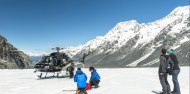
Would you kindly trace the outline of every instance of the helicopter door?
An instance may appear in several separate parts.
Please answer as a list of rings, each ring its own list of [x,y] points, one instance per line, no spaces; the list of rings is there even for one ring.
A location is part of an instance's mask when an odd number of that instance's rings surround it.
[[[55,58],[51,59],[53,60],[53,66],[56,66],[57,64],[57,59]]]
[[[66,62],[66,59],[61,59],[63,60],[63,64],[67,63]]]
[[[61,60],[59,58],[57,61],[57,66],[61,66]]]

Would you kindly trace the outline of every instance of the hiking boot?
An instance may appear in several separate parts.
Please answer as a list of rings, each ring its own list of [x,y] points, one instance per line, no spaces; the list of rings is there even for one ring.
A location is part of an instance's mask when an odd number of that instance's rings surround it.
[[[173,91],[169,94],[180,94],[180,93]]]
[[[83,92],[79,92],[79,94],[87,94],[87,92],[85,91],[81,91]]]
[[[100,86],[96,86],[93,88],[98,88]]]
[[[169,94],[165,92],[160,92],[162,93],[158,93],[161,94]]]

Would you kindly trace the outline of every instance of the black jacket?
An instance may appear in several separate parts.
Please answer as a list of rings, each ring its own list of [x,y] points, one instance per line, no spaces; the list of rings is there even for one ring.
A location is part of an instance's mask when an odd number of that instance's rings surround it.
[[[170,54],[169,56],[173,63],[174,63],[173,70],[180,70],[179,65],[179,63],[175,54]]]
[[[168,62],[167,62],[169,58],[169,56],[165,55],[161,55],[160,58],[160,64],[159,69],[159,73],[166,73],[167,72]]]

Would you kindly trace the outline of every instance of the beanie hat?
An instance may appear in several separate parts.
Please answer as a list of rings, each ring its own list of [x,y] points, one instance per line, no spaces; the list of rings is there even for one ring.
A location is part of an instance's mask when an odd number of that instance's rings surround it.
[[[167,52],[167,53],[171,53],[169,54],[174,53],[172,49],[168,49]]]
[[[81,70],[81,68],[77,68],[77,70]]]

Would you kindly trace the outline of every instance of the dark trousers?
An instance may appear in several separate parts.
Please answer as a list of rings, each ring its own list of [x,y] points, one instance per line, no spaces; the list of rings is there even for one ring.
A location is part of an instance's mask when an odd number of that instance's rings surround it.
[[[77,93],[75,94],[87,94],[86,89],[87,88],[78,88]]]
[[[174,90],[173,88],[174,94],[182,94],[180,92],[180,88],[178,80],[178,75],[180,72],[180,70],[173,70],[172,75],[172,79],[174,86]]]
[[[94,79],[89,83],[93,86],[98,87],[100,80],[96,79]]]
[[[72,72],[74,71],[69,71],[70,78],[73,78],[74,73]]]
[[[159,78],[162,88],[163,94],[170,94],[171,89],[170,88],[169,82],[167,80],[168,73],[167,75],[166,73],[162,75],[159,73]]]

